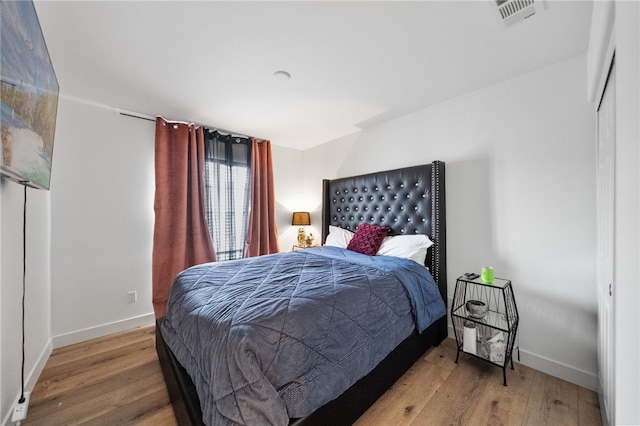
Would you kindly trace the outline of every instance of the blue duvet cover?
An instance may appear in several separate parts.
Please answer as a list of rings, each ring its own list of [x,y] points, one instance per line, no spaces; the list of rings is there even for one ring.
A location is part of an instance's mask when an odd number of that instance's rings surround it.
[[[420,332],[447,312],[437,287],[427,269],[410,260],[384,256],[369,256],[333,247],[321,247],[246,259],[198,265],[181,272],[174,282],[162,328],[163,337],[178,360],[191,375],[199,396],[205,423],[209,425],[288,425],[289,418],[304,417],[338,396],[371,370],[417,327]]]

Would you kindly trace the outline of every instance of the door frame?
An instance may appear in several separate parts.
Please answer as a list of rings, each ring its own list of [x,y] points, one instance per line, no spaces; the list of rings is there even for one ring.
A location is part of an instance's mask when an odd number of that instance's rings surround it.
[[[596,93],[595,112],[597,138],[596,136],[596,144],[599,144],[599,119],[598,115],[606,89],[612,75],[615,71],[614,67],[615,63],[615,32],[612,31],[603,59],[601,71]],[[598,396],[603,425],[615,425],[615,374],[614,361],[613,356],[608,361],[612,363],[611,378],[610,395],[606,395],[606,404],[600,376],[598,377],[597,384]],[[611,286],[609,290],[611,299],[610,301],[611,317],[610,316],[612,336],[609,336],[611,348],[611,353],[615,355],[615,344],[616,346],[615,333],[616,325],[615,316],[615,214],[611,217],[613,221],[614,233],[613,253],[612,278]],[[597,351],[598,355],[597,364],[597,373],[601,374],[600,365],[600,336],[597,337]],[[613,166],[614,180],[613,184],[614,194],[613,208],[615,212],[615,144],[614,147],[614,162]],[[596,151],[596,171],[599,167],[599,153]],[[597,303],[598,309],[598,317],[600,317],[600,299]],[[615,85],[613,89],[615,109]],[[595,291],[599,293],[601,290],[598,286]],[[596,285],[599,286],[603,283],[597,282]],[[597,280],[601,279],[598,273]],[[598,324],[598,330],[600,330],[600,324]]]

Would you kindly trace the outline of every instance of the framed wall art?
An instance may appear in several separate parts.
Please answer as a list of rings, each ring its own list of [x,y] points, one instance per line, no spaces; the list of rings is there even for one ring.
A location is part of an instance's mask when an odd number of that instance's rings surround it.
[[[36,188],[49,190],[50,182],[57,111],[59,86],[35,9],[33,1],[0,1],[0,35],[1,51],[0,68],[1,90],[1,114],[0,121],[2,154],[0,158],[0,173],[19,183]]]

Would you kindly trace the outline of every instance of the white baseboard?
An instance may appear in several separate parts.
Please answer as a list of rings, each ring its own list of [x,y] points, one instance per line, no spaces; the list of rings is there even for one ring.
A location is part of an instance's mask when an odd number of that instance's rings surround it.
[[[514,348],[513,356],[515,362],[518,362],[528,367],[542,372],[593,391],[597,391],[597,375],[559,362],[531,352],[526,350],[520,349],[520,360],[518,360],[518,350]],[[448,326],[448,334],[450,338],[455,338],[453,327],[450,323]]]
[[[520,363],[534,369],[588,389],[593,391],[597,391],[597,377],[595,374],[582,370],[525,350],[520,351],[521,358]],[[517,361],[517,357],[514,359]]]
[[[153,313],[147,314],[118,321],[71,332],[53,337],[53,348],[57,348],[104,336],[142,326],[153,325],[155,322],[155,317]]]
[[[36,363],[29,373],[26,378],[25,384],[25,388],[32,392],[52,352],[53,348],[52,344],[52,340],[50,339],[41,352],[38,358]]]

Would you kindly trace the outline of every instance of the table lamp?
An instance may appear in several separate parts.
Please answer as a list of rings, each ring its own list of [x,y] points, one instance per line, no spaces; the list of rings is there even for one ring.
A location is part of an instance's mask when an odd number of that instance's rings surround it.
[[[298,233],[297,241],[299,246],[306,247],[306,235],[303,226],[310,226],[310,212],[293,212],[292,219],[292,226],[299,226]]]

